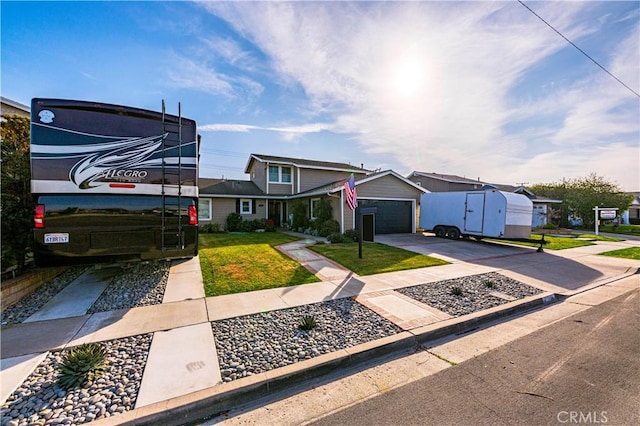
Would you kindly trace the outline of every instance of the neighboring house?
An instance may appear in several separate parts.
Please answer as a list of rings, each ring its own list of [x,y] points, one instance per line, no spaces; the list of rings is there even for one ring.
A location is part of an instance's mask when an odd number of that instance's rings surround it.
[[[256,154],[251,154],[244,172],[251,176],[249,181],[200,178],[200,193],[199,218],[201,224],[218,223],[224,229],[226,218],[232,212],[240,213],[245,219],[270,219],[278,226],[287,226],[292,202],[301,201],[308,204],[309,219],[313,219],[314,204],[324,197],[331,202],[334,218],[340,225],[341,232],[356,228],[356,219],[359,209],[354,213],[345,203],[344,184],[353,172],[360,207],[377,207],[373,223],[375,234],[416,232],[417,208],[421,194],[427,191],[391,170],[376,173],[348,164]]]
[[[523,186],[516,186],[490,183],[481,181],[458,176],[414,171],[407,178],[430,192],[465,191],[481,190],[488,188],[494,188],[506,192],[511,192],[524,195],[531,199],[533,206],[532,227],[539,227],[549,223],[555,206],[559,206],[563,200],[558,200],[539,197]]]
[[[25,117],[30,118],[30,107],[4,97],[0,97],[0,115],[16,115]]]
[[[628,210],[624,211],[621,215],[623,225],[624,224],[633,224],[640,225],[640,192],[633,192],[631,193],[634,197],[631,204]]]

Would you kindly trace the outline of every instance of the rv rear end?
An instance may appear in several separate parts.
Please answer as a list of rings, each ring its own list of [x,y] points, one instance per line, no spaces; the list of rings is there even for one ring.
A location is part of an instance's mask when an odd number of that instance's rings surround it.
[[[195,122],[178,116],[123,106],[79,101],[52,99],[33,99],[31,110],[31,189],[36,202],[34,217],[34,252],[37,263],[41,265],[93,261],[99,259],[126,260],[189,257],[197,255],[197,204],[198,148]]]

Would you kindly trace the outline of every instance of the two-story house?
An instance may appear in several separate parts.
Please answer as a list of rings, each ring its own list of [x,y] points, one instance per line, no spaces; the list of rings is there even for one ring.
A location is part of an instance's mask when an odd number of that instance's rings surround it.
[[[532,227],[539,227],[549,223],[554,210],[554,206],[558,207],[562,200],[558,200],[539,197],[523,186],[518,186],[490,183],[463,177],[452,175],[414,171],[406,178],[413,182],[431,192],[466,191],[481,190],[488,187],[497,189],[506,192],[512,192],[524,195],[531,199],[533,204]]]
[[[200,192],[199,219],[201,224],[218,223],[223,229],[228,215],[233,212],[239,213],[246,219],[272,219],[277,226],[283,226],[288,223],[291,203],[297,200],[308,203],[309,218],[313,220],[314,204],[323,198],[331,202],[334,219],[340,224],[341,232],[358,227],[356,219],[361,207],[376,207],[373,225],[376,234],[411,232],[416,232],[417,208],[421,193],[428,191],[391,170],[375,172],[349,164],[257,154],[251,154],[245,169],[251,180],[229,180],[200,178]],[[350,209],[346,202],[344,185],[350,174],[354,175],[359,207],[355,212]]]

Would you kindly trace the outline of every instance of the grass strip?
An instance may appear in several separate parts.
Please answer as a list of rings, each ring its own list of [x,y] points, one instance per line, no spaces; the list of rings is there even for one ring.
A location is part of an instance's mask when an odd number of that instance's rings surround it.
[[[607,252],[601,253],[601,255],[606,256],[624,258],[638,260],[640,260],[640,247],[632,247],[628,248],[620,249]]]
[[[398,248],[376,243],[363,242],[363,258],[359,259],[359,253],[358,244],[351,243],[335,244],[321,244],[308,247],[310,249],[332,260],[359,275],[370,275],[374,274],[442,265],[448,264],[450,262]]]

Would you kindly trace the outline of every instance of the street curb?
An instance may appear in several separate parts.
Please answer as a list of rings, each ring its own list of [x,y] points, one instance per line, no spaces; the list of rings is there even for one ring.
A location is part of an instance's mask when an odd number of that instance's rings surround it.
[[[561,293],[556,293],[556,297],[563,301],[571,297],[582,294],[600,287],[625,279],[631,276],[640,274],[640,268],[632,267],[628,267],[626,271],[613,277],[609,277],[602,281],[597,281],[574,290]]]
[[[555,294],[547,292],[460,317],[447,320],[355,346],[248,377],[156,403],[107,418],[93,421],[91,425],[146,425],[169,424],[188,424],[219,413],[223,413],[249,402],[265,397],[325,375],[338,369],[355,368],[374,359],[417,348],[425,343],[445,336],[470,332],[482,325],[506,317],[532,310],[558,301]]]

